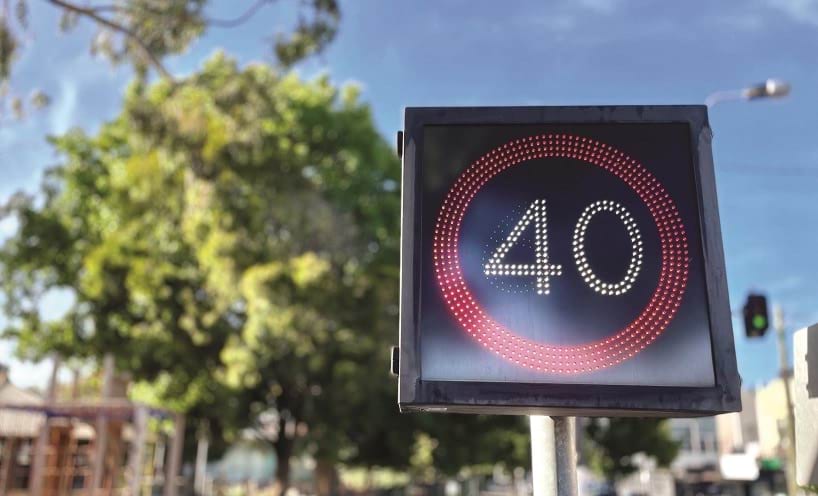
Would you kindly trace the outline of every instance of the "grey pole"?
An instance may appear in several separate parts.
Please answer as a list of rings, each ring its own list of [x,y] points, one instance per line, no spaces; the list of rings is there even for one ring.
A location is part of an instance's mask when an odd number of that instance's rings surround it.
[[[530,418],[533,496],[556,496],[557,488],[555,435],[554,422],[550,416],[531,415]]]
[[[797,487],[795,477],[796,456],[795,449],[795,424],[794,419],[792,397],[790,387],[790,370],[786,339],[786,328],[782,306],[775,304],[773,310],[773,321],[777,336],[777,340],[780,366],[780,375],[785,392],[787,415],[787,424],[786,428],[787,446],[786,452],[787,458],[786,471],[788,494],[792,496],[796,495]]]
[[[145,445],[147,437],[147,432],[148,412],[146,407],[142,406],[137,406],[134,411],[133,428],[135,432],[133,441],[131,446],[130,473],[130,496],[140,496],[142,493],[142,478],[144,470]]]
[[[106,460],[108,452],[108,420],[107,413],[100,413],[97,417],[95,430],[94,447],[95,455],[92,470],[91,487],[91,493],[94,494],[102,487],[105,473]],[[103,358],[103,378],[101,392],[102,403],[105,404],[110,398],[112,394],[113,383],[115,371],[115,365],[114,356],[110,353],[106,353]]]
[[[174,435],[172,439],[169,458],[165,478],[164,496],[177,496],[179,493],[179,477],[183,451],[185,426],[185,415],[177,412],[174,417]]]
[[[35,445],[29,485],[30,493],[35,496],[40,496],[44,491],[44,479],[47,460],[46,453],[48,449],[49,437],[49,418],[44,413],[43,418],[43,423]],[[54,355],[52,371],[47,388],[45,399],[45,403],[48,407],[53,406],[56,400],[56,392],[59,370],[61,366],[61,359],[58,355]]]
[[[533,496],[577,496],[576,461],[576,449],[575,418],[569,417],[530,416],[531,441],[532,445],[532,464]]]
[[[200,496],[206,494],[207,466],[207,458],[209,446],[209,432],[207,421],[205,420],[200,422],[197,435],[197,447],[194,470],[194,493]]]
[[[575,417],[553,417],[555,434],[556,454],[557,488],[558,496],[577,496],[577,477],[576,468],[577,464],[576,441],[576,421]]]
[[[709,95],[704,102],[707,107],[711,108],[718,104],[727,101],[746,100],[754,100],[764,98],[781,98],[790,94],[791,88],[790,84],[784,81],[773,79],[767,79],[765,82],[740,89],[714,92]]]

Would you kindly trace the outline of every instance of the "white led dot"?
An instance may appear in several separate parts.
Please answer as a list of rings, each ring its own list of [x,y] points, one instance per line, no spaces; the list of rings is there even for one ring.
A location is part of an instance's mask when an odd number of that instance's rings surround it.
[[[643,254],[641,234],[633,218],[624,206],[612,201],[603,200],[592,203],[584,210],[576,224],[573,237],[573,250],[575,263],[581,276],[591,289],[600,294],[617,296],[625,294],[633,285],[641,268]],[[614,283],[603,282],[595,274],[587,262],[587,258],[584,250],[585,234],[588,226],[594,215],[604,210],[615,214],[623,223],[629,236],[632,250],[627,272],[621,281]]]
[[[549,264],[548,259],[546,217],[546,205],[545,200],[535,200],[528,208],[521,219],[517,223],[503,243],[498,247],[484,266],[484,275],[489,276],[521,276],[536,277],[537,295],[549,295],[549,276],[561,276],[561,266],[556,264]],[[503,258],[518,240],[521,234],[533,222],[535,230],[534,244],[535,252],[535,264],[506,264],[502,263]]]

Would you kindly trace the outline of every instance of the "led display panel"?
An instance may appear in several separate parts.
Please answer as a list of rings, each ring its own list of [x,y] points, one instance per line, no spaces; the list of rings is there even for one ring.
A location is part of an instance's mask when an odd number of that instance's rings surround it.
[[[740,403],[710,150],[710,134],[705,107],[696,106],[629,107],[406,108],[404,150],[399,403],[404,410],[516,413],[535,412],[632,415],[663,414],[694,415],[736,410]]]

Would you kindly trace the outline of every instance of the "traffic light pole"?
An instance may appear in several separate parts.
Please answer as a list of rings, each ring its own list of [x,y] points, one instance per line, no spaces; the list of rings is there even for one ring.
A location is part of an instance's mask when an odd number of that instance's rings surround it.
[[[577,496],[576,455],[576,419],[572,417],[552,417],[531,415],[530,420],[532,459],[533,496]]]
[[[797,486],[795,476],[795,425],[792,398],[790,387],[790,371],[788,354],[786,340],[786,331],[783,310],[779,304],[775,304],[773,309],[774,325],[777,336],[780,368],[780,377],[784,386],[786,402],[787,426],[786,425],[787,445],[786,452],[787,456],[786,473],[788,494],[793,495],[797,494]]]

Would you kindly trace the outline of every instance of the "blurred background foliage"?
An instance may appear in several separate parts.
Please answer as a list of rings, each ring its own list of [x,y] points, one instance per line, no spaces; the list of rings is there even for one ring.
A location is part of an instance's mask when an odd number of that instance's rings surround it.
[[[276,0],[257,0],[237,8],[236,16],[228,19],[210,18],[205,11],[209,3],[205,0],[113,0],[109,2],[90,2],[70,0],[44,0],[61,12],[59,30],[72,33],[80,21],[92,22],[97,30],[89,42],[89,51],[115,64],[128,63],[133,67],[137,78],[145,80],[152,70],[162,78],[172,82],[175,78],[165,66],[163,60],[166,56],[182,53],[209,29],[227,29],[238,28],[266,7],[274,4]],[[48,105],[51,97],[36,88],[21,89],[10,86],[14,65],[26,43],[31,43],[36,37],[30,30],[30,0],[1,0],[0,5],[0,123],[8,117],[21,118],[28,111]],[[270,49],[280,67],[289,67],[304,58],[321,52],[336,36],[341,13],[337,0],[298,0],[296,21],[288,29],[271,33]]]
[[[6,208],[19,219],[19,232],[5,243],[0,254],[6,313],[12,317],[4,335],[17,338],[19,354],[36,359],[55,352],[65,357],[97,357],[114,352],[118,369],[129,372],[136,382],[133,398],[185,412],[194,419],[207,420],[216,437],[229,442],[240,429],[254,429],[272,442],[280,460],[305,452],[331,467],[336,462],[455,472],[465,465],[503,460],[524,464],[527,452],[524,424],[514,418],[398,417],[393,382],[388,375],[388,349],[396,339],[399,225],[399,160],[374,129],[368,107],[359,101],[356,87],[335,88],[325,76],[311,81],[259,64],[241,69],[225,55],[217,54],[183,84],[161,80],[149,86],[139,80],[129,88],[121,114],[93,136],[78,130],[51,139],[63,162],[49,171],[38,195],[18,195]],[[59,320],[45,321],[40,314],[39,300],[50,290],[70,290],[76,298],[72,309]],[[273,435],[266,436],[262,418],[274,419]],[[287,464],[279,464],[277,478],[287,481]]]
[[[639,468],[634,455],[638,453],[652,457],[658,466],[668,467],[678,454],[680,446],[673,438],[666,420],[657,418],[598,418],[590,420],[585,429],[585,451],[588,455],[588,464],[598,473],[604,476],[607,480],[612,481],[632,473]]]
[[[231,19],[208,19],[205,0],[131,0],[98,5],[46,0],[64,13],[59,28],[69,32],[82,19],[99,27],[89,49],[114,63],[132,63],[135,75],[118,116],[91,135],[79,128],[49,139],[61,159],[47,173],[38,192],[12,195],[0,213],[17,218],[18,230],[0,246],[0,275],[8,324],[2,336],[15,339],[19,356],[33,360],[56,354],[75,363],[99,361],[105,353],[114,353],[117,369],[133,378],[132,398],[188,414],[188,441],[195,442],[197,429],[205,424],[212,439],[211,457],[218,457],[228,443],[247,433],[272,444],[280,461],[307,454],[316,459],[319,478],[336,481],[335,466],[384,467],[407,471],[420,479],[490,470],[498,461],[510,467],[529,465],[527,422],[521,417],[398,415],[394,380],[388,376],[389,347],[397,341],[399,257],[400,167],[394,152],[374,128],[369,107],[360,101],[356,86],[335,87],[327,76],[305,81],[288,70],[295,62],[321,51],[334,37],[342,15],[335,0],[300,1],[298,20],[289,33],[276,33],[271,47],[276,63],[239,67],[227,54],[217,53],[196,73],[180,80],[167,72],[162,59],[184,50],[208,29],[237,27],[272,1],[258,0]],[[21,117],[28,107],[47,105],[49,97],[32,88],[27,101],[10,86],[15,60],[28,28],[28,1],[0,2],[0,112]],[[618,461],[636,451],[668,453],[666,443],[634,446],[624,429],[591,429],[600,471],[613,476],[629,470]],[[57,320],[44,318],[41,301],[52,290],[73,294],[71,309]],[[289,463],[278,463],[276,478],[286,487],[289,477]],[[661,423],[649,424],[661,438]]]

